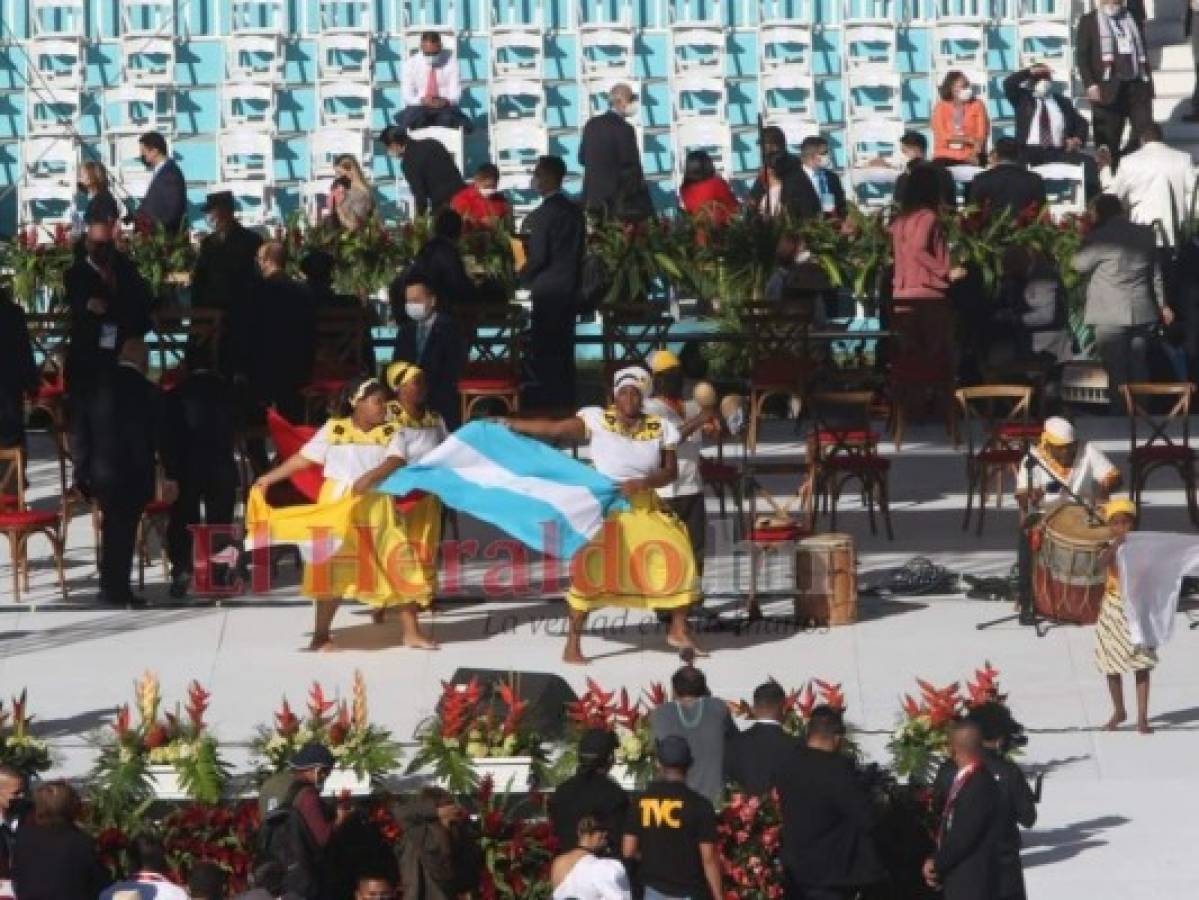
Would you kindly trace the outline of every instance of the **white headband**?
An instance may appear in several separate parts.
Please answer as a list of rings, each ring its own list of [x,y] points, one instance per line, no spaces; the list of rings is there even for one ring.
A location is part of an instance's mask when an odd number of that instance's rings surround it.
[[[621,388],[629,384],[635,386],[644,397],[649,395],[652,385],[652,379],[648,371],[639,366],[630,366],[617,371],[614,377],[613,388],[614,393],[618,392]]]

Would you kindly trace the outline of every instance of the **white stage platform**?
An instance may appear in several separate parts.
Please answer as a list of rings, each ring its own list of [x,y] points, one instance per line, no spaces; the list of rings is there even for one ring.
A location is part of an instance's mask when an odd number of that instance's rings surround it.
[[[1153,678],[1155,736],[1098,731],[1109,713],[1105,684],[1093,665],[1091,628],[1057,627],[1041,638],[1013,623],[978,632],[975,625],[1008,614],[1007,606],[946,595],[888,600],[862,598],[860,623],[827,633],[796,633],[768,626],[745,635],[704,635],[713,655],[702,663],[717,694],[745,698],[767,675],[796,687],[811,676],[843,682],[851,719],[870,755],[881,759],[904,692],[912,691],[916,675],[940,684],[966,677],[987,658],[1002,671],[1001,684],[1030,735],[1025,767],[1047,773],[1038,827],[1025,838],[1030,897],[1063,900],[1102,898],[1181,900],[1199,891],[1198,779],[1188,770],[1199,753],[1199,636],[1186,628],[1186,613]],[[198,678],[213,694],[211,717],[224,745],[244,744],[286,693],[297,706],[313,678],[346,693],[355,667],[367,677],[372,714],[404,741],[431,711],[441,682],[461,666],[558,672],[564,609],[557,598],[452,601],[439,608],[433,630],[445,649],[431,654],[399,649],[394,626],[373,627],[362,608],[345,608],[339,615],[339,654],[304,654],[312,612],[295,590],[296,572],[287,566],[270,595],[210,604],[168,604],[159,568],[144,593],[157,606],[145,611],[113,611],[90,606],[96,588],[90,530],[81,519],[72,530],[69,557],[70,601],[61,602],[43,545],[34,540],[34,591],[14,606],[7,556],[0,562],[0,696],[28,689],[43,732],[53,737],[64,774],[82,774],[90,764],[89,734],[110,719],[115,704],[130,698],[133,679],[146,668],[159,672],[167,699],[180,696],[188,680]],[[960,531],[964,478],[962,459],[936,427],[914,428],[891,473],[896,541],[870,537],[864,516],[851,500],[838,526],[856,535],[863,575],[897,565],[922,554],[960,573],[1001,574],[1012,563],[1012,505],[990,513],[983,537]],[[562,672],[578,690],[588,674],[605,686],[638,688],[668,679],[678,660],[665,650],[655,622],[637,612],[614,624],[616,612],[584,643],[593,665]],[[1163,473],[1149,496],[1143,527],[1154,530],[1189,530],[1178,482]],[[1124,422],[1096,419],[1080,422],[1080,430],[1121,462],[1128,447]],[[722,541],[708,569],[709,605],[732,608],[730,558]],[[42,437],[34,436],[33,496],[45,498],[58,480]],[[765,454],[794,453],[799,440],[789,424],[771,423]],[[479,593],[483,564],[470,568],[466,593]],[[487,537],[463,521],[463,537]]]

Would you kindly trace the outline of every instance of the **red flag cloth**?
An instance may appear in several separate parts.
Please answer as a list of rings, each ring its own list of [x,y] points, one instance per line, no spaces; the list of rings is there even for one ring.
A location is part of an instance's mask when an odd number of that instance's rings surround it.
[[[271,408],[267,410],[267,424],[280,460],[285,460],[296,454],[316,433],[317,429],[309,426],[293,425]],[[317,502],[324,479],[322,466],[312,464],[291,477],[291,484],[310,502]]]

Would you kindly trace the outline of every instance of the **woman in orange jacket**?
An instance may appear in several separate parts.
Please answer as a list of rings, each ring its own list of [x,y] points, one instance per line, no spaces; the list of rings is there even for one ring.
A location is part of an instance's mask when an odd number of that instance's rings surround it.
[[[933,109],[931,122],[934,140],[934,161],[946,165],[982,165],[990,130],[990,124],[985,101],[978,98],[967,76],[960,71],[952,70],[947,73],[939,88],[940,99]]]

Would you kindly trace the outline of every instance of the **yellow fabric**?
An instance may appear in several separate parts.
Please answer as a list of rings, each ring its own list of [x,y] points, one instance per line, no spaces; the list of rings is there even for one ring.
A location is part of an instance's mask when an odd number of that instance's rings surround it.
[[[436,591],[436,557],[440,541],[441,505],[435,496],[424,497],[406,514],[397,513],[392,496],[376,492],[357,496],[349,494],[330,500],[340,489],[338,483],[326,480],[317,503],[273,509],[258,490],[252,490],[247,505],[247,529],[251,536],[267,534],[273,542],[306,545],[316,541],[323,547],[337,547],[332,560],[306,564],[302,592],[316,600],[353,599],[378,608],[414,604],[428,608]]]
[[[654,491],[645,491],[633,496],[630,510],[610,514],[601,530],[590,543],[577,553],[571,563],[571,586],[566,599],[573,610],[584,611],[611,606],[648,609],[673,609],[688,606],[697,601],[699,585],[693,552],[686,529],[678,518],[663,509]]]
[[[385,371],[385,379],[388,387],[394,390],[411,381],[423,372],[420,367],[414,364],[402,361],[397,361],[390,364]]]
[[[353,424],[352,417],[329,419],[328,441],[330,445],[361,444],[368,444],[386,446],[395,434],[398,426],[393,423],[385,423],[367,431],[363,431]]]
[[[436,427],[440,420],[439,414],[428,408],[423,415],[416,417],[409,414],[398,401],[392,400],[387,405],[389,421],[394,427],[404,428],[423,429]]]
[[[668,350],[656,350],[650,356],[648,361],[651,372],[656,375],[662,372],[681,367],[681,362],[677,355]]]
[[[1137,514],[1137,507],[1129,498],[1114,498],[1104,505],[1102,511],[1105,522],[1111,520],[1114,516],[1122,514],[1135,518]]]

